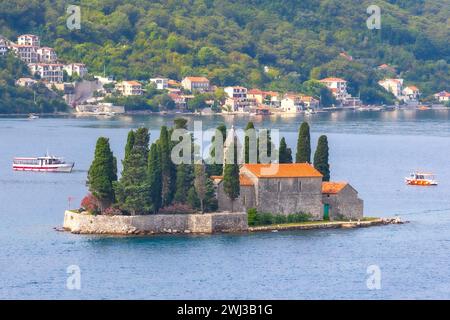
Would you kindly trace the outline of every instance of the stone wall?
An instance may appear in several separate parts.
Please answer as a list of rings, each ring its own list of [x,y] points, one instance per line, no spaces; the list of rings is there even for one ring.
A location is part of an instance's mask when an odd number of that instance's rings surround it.
[[[321,188],[322,188],[322,178],[269,178],[265,179],[259,179],[257,184],[256,205],[258,212],[265,212],[277,214],[307,213],[312,215],[313,219],[318,220],[323,219],[323,208]]]
[[[247,212],[247,209],[256,207],[255,200],[255,191],[254,186],[240,186],[240,196],[236,199],[232,205],[231,201],[227,195],[225,194],[223,186],[223,182],[220,182],[217,187],[217,194],[219,211]]]
[[[363,207],[364,205],[363,200],[359,199],[357,191],[349,185],[348,185],[337,194],[323,195],[323,203],[330,206],[329,216],[330,220],[349,219],[355,220],[363,218]]]
[[[243,212],[233,213],[224,212],[222,213],[163,215],[129,216],[108,216],[98,215],[96,216],[84,213],[77,213],[70,211],[66,211],[65,213],[63,229],[73,233],[90,234],[151,234],[174,233],[204,233],[227,232],[236,232],[247,231],[248,227],[247,220],[247,214]]]

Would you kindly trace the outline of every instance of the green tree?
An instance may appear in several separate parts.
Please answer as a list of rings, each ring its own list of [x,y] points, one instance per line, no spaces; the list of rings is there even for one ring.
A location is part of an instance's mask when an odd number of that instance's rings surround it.
[[[330,181],[330,174],[329,157],[329,153],[328,140],[326,135],[322,135],[319,139],[316,151],[314,155],[314,166],[323,176],[323,181]]]
[[[232,203],[232,211],[234,211],[234,201],[239,197],[240,193],[239,165],[237,163],[237,143],[236,138],[233,144],[229,147],[234,149],[234,161],[231,163],[226,162],[224,166],[223,183],[225,194],[228,196]]]
[[[167,206],[171,204],[174,196],[175,190],[175,181],[174,176],[175,168],[173,163],[171,159],[171,146],[170,135],[168,130],[166,126],[162,126],[161,128],[159,140],[158,141],[160,149],[161,154],[160,158],[161,158],[162,187],[162,207]]]
[[[292,163],[292,151],[289,147],[288,149],[285,138],[283,137],[280,142],[279,157],[279,163]]]
[[[207,168],[209,175],[214,175],[219,176],[223,174],[223,159],[218,159],[219,163],[215,163],[215,149],[212,147],[211,146],[210,155],[211,158],[214,163],[208,165]],[[216,132],[214,136],[212,137],[211,142],[212,146],[215,144],[215,141],[221,140],[222,147],[226,139],[227,131],[226,127],[223,123],[216,128]]]
[[[138,128],[135,133],[135,142],[128,158],[123,160],[123,170],[121,178],[115,185],[116,196],[119,207],[132,215],[138,215],[147,214],[154,211],[150,196],[151,192],[148,174],[148,148],[149,136],[147,128]]]
[[[129,155],[130,154],[134,144],[135,138],[135,132],[132,130],[131,129],[129,133],[128,133],[126,146],[125,147],[125,154],[124,158],[126,159]]]
[[[97,140],[94,159],[89,169],[88,173],[87,184],[91,193],[99,200],[103,210],[112,204],[115,199],[113,184],[117,179],[117,166],[115,158],[110,148],[109,139],[101,137]]]
[[[244,149],[245,163],[250,163],[250,141],[252,141],[257,144],[257,141],[255,128],[253,122],[248,122],[248,123],[245,129],[246,133],[244,144]],[[256,151],[257,153],[257,150],[253,150]],[[258,148],[253,148],[256,149]],[[257,154],[256,157],[257,159]]]
[[[187,130],[187,124],[188,120],[184,118],[176,118],[175,117],[174,122],[175,129],[183,129]]]
[[[311,163],[311,159],[310,128],[308,123],[304,121],[300,127],[297,144],[296,162],[299,163]]]
[[[195,164],[194,167],[195,178],[194,183],[194,187],[198,198],[200,203],[200,209],[203,214],[205,210],[204,202],[207,195],[206,174],[205,167],[203,163],[201,164]]]
[[[175,190],[174,201],[180,203],[185,203],[187,198],[187,195],[186,190],[190,190],[189,189],[192,185],[192,175],[189,169],[189,165],[183,164],[179,164],[176,169],[176,177]]]
[[[153,212],[157,213],[161,206],[162,181],[161,174],[161,161],[160,157],[161,153],[159,149],[159,145],[157,143],[153,143],[150,149],[149,155],[148,166],[148,175],[150,190],[150,196],[153,206]]]

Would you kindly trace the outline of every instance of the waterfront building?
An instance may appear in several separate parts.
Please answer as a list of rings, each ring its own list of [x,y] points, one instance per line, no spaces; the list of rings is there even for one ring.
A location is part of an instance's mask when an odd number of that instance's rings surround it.
[[[363,218],[363,201],[359,199],[357,191],[347,183],[336,183],[322,182],[323,175],[308,163],[294,163],[292,164],[243,164],[240,169],[240,195],[232,204],[224,190],[222,176],[213,176],[212,178],[216,185],[219,211],[246,211],[251,208],[256,208],[258,212],[280,215],[286,215],[296,213],[306,213],[311,215],[312,219],[317,220],[329,219],[334,220],[342,218],[359,219]]]
[[[321,83],[328,87],[336,99],[337,100],[341,102],[346,100],[350,96],[347,91],[347,81],[343,79],[339,78],[326,78],[319,81]]]
[[[40,63],[32,63],[28,65],[30,71],[33,75],[37,75],[44,81],[51,83],[63,83],[63,71],[64,65],[56,63],[52,64]]]
[[[20,35],[17,40],[17,44],[19,45],[28,46],[40,47],[40,39],[38,36],[30,34],[23,34],[25,35]]]
[[[79,63],[72,63],[64,66],[64,71],[70,76],[77,75],[81,78],[85,77],[87,75],[88,71],[88,70],[85,64]]]
[[[446,91],[441,91],[443,92],[436,93],[434,96],[435,99],[439,102],[446,102],[450,101],[450,93]]]
[[[419,99],[420,93],[419,89],[416,86],[412,85],[404,88],[402,94],[403,92],[403,99],[406,101],[416,101]]]
[[[169,83],[169,79],[160,77],[156,77],[158,78],[152,78],[151,77],[150,82],[155,84],[157,89],[160,90],[164,90],[168,89],[169,86],[168,81]]]
[[[53,48],[45,47],[41,47],[36,49],[37,55],[38,57],[38,61],[42,63],[55,63],[57,60],[57,55],[54,49]]]
[[[277,108],[280,107],[281,103],[280,95],[278,92],[272,91],[264,91],[257,89],[252,89],[247,92],[247,95],[250,100],[251,99],[255,100],[258,105],[265,105]]]
[[[381,86],[387,91],[391,93],[398,99],[402,99],[403,91],[403,79],[385,79],[378,82],[380,86]]]
[[[300,95],[292,94],[286,94],[281,101],[281,110],[285,112],[286,113],[297,113],[301,112],[304,108],[304,105]]]
[[[181,84],[184,89],[193,92],[208,92],[210,89],[210,84],[209,80],[205,77],[187,77],[183,79]]]
[[[96,115],[111,114],[121,114],[125,113],[125,108],[122,106],[116,106],[111,103],[102,103],[98,104],[94,104],[96,105],[91,104],[81,105],[76,106],[76,109],[77,113],[82,114],[92,114]]]
[[[227,95],[227,98],[225,102],[224,107],[225,112],[240,112],[242,113],[246,112],[250,112],[250,108],[256,105],[256,101],[253,99],[249,99],[247,94],[248,92],[247,88],[239,86],[231,86],[229,87],[225,87],[224,90]]]
[[[143,93],[142,87],[141,83],[140,83],[136,81],[123,81],[115,85],[116,90],[125,96],[142,95]]]

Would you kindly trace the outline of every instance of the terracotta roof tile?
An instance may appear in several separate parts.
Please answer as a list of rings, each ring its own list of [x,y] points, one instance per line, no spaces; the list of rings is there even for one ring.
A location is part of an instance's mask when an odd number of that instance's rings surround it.
[[[344,182],[323,182],[322,185],[322,193],[329,194],[336,194],[340,192],[348,183]]]
[[[311,165],[307,163],[296,163],[292,164],[245,164],[244,167],[253,174],[259,178],[284,178],[317,177],[322,177],[322,174],[318,171]],[[267,170],[269,172],[264,172],[263,170]],[[273,166],[273,169],[270,167]]]

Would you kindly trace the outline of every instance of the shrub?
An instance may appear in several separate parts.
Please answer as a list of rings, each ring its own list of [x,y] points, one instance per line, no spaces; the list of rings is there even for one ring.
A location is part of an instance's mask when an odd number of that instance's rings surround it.
[[[255,225],[256,221],[257,212],[256,208],[251,208],[247,210],[248,221],[248,225],[251,226]]]
[[[88,195],[84,197],[81,203],[81,207],[86,211],[87,211],[92,214],[96,214],[100,213],[101,209],[100,210],[101,206],[99,200],[94,196],[92,194],[88,194]]]

